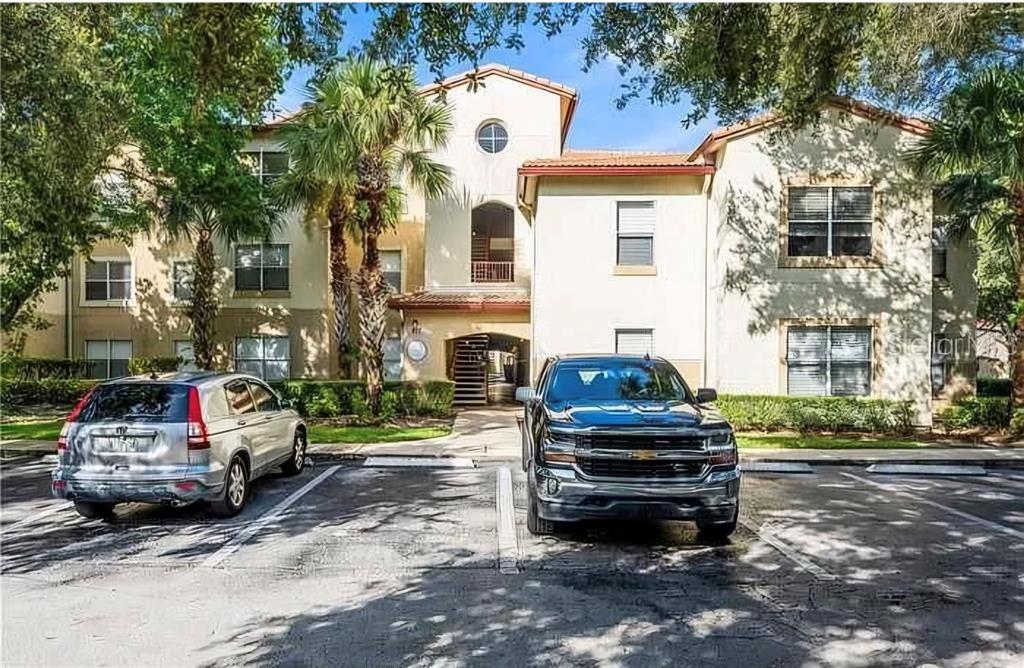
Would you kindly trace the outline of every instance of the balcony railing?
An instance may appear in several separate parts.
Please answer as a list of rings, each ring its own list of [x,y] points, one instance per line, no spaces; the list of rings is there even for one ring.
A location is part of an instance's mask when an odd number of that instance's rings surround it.
[[[473,261],[471,264],[471,281],[475,283],[489,283],[512,282],[514,278],[514,262],[482,261]]]

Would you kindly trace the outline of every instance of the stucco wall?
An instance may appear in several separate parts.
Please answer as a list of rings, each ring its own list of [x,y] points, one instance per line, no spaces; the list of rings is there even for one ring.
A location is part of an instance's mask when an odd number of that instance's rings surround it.
[[[543,178],[540,183],[535,216],[535,267],[533,297],[533,372],[538,372],[544,358],[555,354],[615,352],[615,329],[654,329],[655,353],[675,362],[691,383],[699,384],[704,342],[704,295],[705,199],[701,193],[703,177],[625,177]],[[656,214],[654,249],[655,275],[616,275],[617,202],[629,200],[655,201]]]
[[[429,357],[421,363],[412,362],[406,355],[403,361],[403,378],[407,380],[438,380],[446,378],[446,341],[472,334],[488,333],[505,334],[524,339],[530,339],[530,325],[528,313],[408,311],[405,318],[404,340],[419,339],[428,344]],[[420,330],[413,332],[414,321]]]
[[[500,77],[488,77],[474,93],[463,86],[447,92],[447,101],[453,113],[455,128],[448,146],[435,152],[434,158],[453,169],[454,195],[444,200],[427,202],[425,285],[430,287],[470,286],[471,210],[484,202],[500,202],[513,209],[515,217],[515,286],[529,289],[532,264],[531,228],[517,208],[516,197],[517,168],[527,159],[559,156],[560,150],[560,96]],[[503,151],[493,154],[486,153],[477,145],[476,136],[477,129],[488,120],[499,120],[508,131],[509,142]]]
[[[729,141],[717,156],[717,168],[710,199],[711,214],[710,293],[708,345],[709,382],[725,393],[786,393],[785,348],[780,339],[780,322],[788,318],[878,318],[880,343],[872,393],[878,396],[914,399],[920,422],[930,423],[929,355],[932,320],[931,237],[931,189],[912,175],[902,159],[917,137],[893,128],[832,109],[820,125],[798,132],[764,131]],[[783,188],[788,181],[809,178],[874,186],[877,193],[874,234],[880,237],[881,263],[875,268],[779,268],[781,205]]]

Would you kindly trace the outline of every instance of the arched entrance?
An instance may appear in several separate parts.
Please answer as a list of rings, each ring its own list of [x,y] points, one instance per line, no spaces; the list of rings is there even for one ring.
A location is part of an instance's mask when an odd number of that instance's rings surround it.
[[[496,333],[480,333],[446,340],[447,377],[455,382],[454,404],[464,406],[510,403],[514,402],[515,388],[528,383],[529,341],[515,336]]]

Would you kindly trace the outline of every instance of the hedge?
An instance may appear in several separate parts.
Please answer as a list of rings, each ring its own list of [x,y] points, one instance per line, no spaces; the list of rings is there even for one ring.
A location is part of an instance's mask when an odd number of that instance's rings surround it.
[[[0,373],[5,378],[21,380],[67,379],[86,378],[88,371],[88,362],[84,360],[54,359],[44,358],[28,358],[5,355],[0,359]]]
[[[982,377],[978,377],[976,381],[977,385],[977,396],[982,397],[1009,397],[1011,393],[1012,383],[1010,379],[1006,378]]]
[[[172,373],[178,371],[183,361],[180,357],[150,357],[148,358],[134,358],[129,360],[128,365],[128,370],[131,375],[145,375],[155,373]]]
[[[954,403],[938,412],[936,417],[947,431],[980,427],[1003,429],[1010,426],[1010,409],[1008,397],[968,397]]]
[[[75,404],[97,381],[82,379],[58,379],[26,380],[8,379],[0,379],[0,405],[7,406],[18,406],[44,404],[63,405]]]
[[[906,433],[912,429],[914,412],[912,401],[836,397],[798,397],[775,395],[720,395],[714,404],[735,429],[761,431],[794,430],[802,432],[823,431],[839,432],[848,431],[886,433]]]
[[[272,384],[283,397],[292,401],[296,409],[303,415],[321,418],[349,415],[368,417],[369,413],[366,400],[366,386],[362,380],[291,380]],[[384,382],[381,417],[387,418],[395,416],[429,416],[444,417],[451,414],[454,395],[454,383],[450,381],[390,381]]]

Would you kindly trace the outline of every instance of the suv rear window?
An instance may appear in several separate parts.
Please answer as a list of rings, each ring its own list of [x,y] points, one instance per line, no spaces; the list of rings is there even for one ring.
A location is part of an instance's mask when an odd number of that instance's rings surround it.
[[[560,362],[554,371],[546,401],[553,403],[576,400],[679,401],[689,401],[689,391],[674,367],[663,361],[630,361],[610,360],[598,362]]]
[[[97,387],[78,417],[78,421],[86,423],[112,420],[121,421],[160,422],[186,422],[188,413],[188,400],[189,386],[181,384],[132,383],[125,384],[102,385]]]

